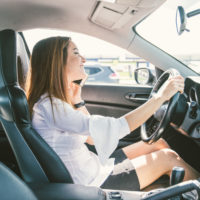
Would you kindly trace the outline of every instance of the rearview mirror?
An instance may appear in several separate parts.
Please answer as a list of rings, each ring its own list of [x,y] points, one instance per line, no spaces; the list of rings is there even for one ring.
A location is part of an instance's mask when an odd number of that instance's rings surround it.
[[[190,12],[186,14],[184,8],[182,6],[178,6],[177,8],[176,15],[176,28],[178,35],[180,35],[185,31],[189,31],[186,27],[186,18],[189,18],[194,16],[200,14],[200,9],[195,10]]]
[[[182,6],[178,6],[176,13],[176,29],[178,34],[180,35],[185,31],[186,27],[186,17],[184,8]]]

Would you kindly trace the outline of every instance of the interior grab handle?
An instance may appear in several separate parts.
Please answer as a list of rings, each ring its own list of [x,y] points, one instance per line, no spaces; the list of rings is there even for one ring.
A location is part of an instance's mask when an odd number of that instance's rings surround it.
[[[125,99],[138,103],[143,103],[147,101],[149,96],[149,94],[145,93],[128,93],[125,95]]]

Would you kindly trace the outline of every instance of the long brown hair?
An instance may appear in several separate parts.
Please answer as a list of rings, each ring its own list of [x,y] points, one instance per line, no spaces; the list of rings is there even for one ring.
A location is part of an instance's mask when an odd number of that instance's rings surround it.
[[[40,41],[34,46],[31,58],[30,70],[29,75],[27,79],[26,86],[26,91],[30,112],[32,117],[33,108],[34,104],[39,100],[40,96],[46,93],[50,99],[52,105],[52,97],[55,97],[67,102],[70,103],[66,92],[66,77],[64,77],[64,72],[67,60],[67,52],[68,46],[70,39],[69,37],[52,37],[50,38],[44,39]]]

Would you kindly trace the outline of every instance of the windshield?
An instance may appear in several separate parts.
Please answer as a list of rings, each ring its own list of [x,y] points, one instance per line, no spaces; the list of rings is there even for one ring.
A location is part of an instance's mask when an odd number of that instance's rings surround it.
[[[196,0],[168,0],[158,9],[148,17],[139,24],[137,25],[136,30],[141,36],[155,45],[172,55],[185,64],[190,68],[200,74],[200,14],[187,19],[187,23],[186,28],[190,31],[185,31],[179,36],[176,30],[176,12],[177,6],[183,6],[185,10],[185,14],[186,13],[200,8],[200,1]]]

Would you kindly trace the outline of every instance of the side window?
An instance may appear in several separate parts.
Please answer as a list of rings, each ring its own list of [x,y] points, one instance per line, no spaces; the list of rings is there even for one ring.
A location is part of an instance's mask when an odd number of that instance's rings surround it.
[[[135,72],[138,68],[142,68],[146,69],[155,75],[155,68],[152,64],[145,60],[121,48],[104,41],[84,34],[68,32],[64,31],[60,31],[45,29],[35,29],[29,30],[23,32],[31,53],[33,47],[37,41],[47,37],[58,36],[69,36],[72,40],[77,46],[81,55],[85,57],[86,63],[84,64],[86,73],[88,74],[88,78],[85,84],[92,82],[92,83],[105,84],[130,85],[134,85],[138,84],[135,79]],[[143,78],[144,73],[140,72],[140,77],[144,79],[146,75]],[[146,82],[145,81],[141,81],[140,84],[145,86]],[[152,83],[148,83],[148,85],[153,83],[153,80]]]

